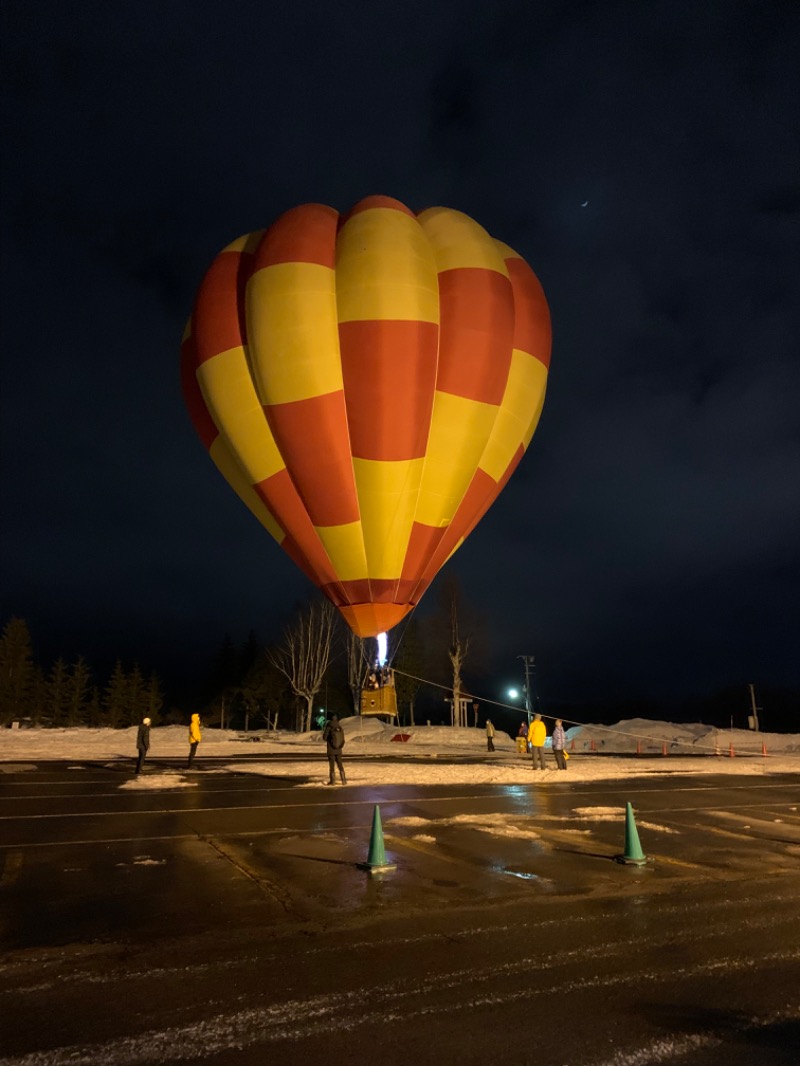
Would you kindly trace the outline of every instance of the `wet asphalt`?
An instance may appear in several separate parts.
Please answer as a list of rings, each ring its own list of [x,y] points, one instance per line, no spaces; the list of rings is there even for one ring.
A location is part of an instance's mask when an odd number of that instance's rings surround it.
[[[120,787],[131,778],[129,762],[0,764],[0,1066],[168,1063],[350,1063],[357,1055],[387,1063],[485,1063],[587,1066],[642,1066],[654,1062],[702,1065],[800,1063],[800,775],[663,777],[581,784],[579,758],[569,776],[550,773],[526,786],[321,787],[283,776],[248,776],[244,756],[240,772],[222,771],[222,761],[202,760],[189,788],[129,791]],[[375,805],[380,807],[388,872],[365,872]],[[626,847],[624,806],[631,801],[646,865],[615,862]],[[168,760],[147,765],[151,784],[180,764]]]

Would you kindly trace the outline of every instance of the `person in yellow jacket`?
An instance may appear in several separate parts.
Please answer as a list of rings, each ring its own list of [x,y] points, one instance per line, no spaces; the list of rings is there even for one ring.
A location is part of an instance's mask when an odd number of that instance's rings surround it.
[[[189,730],[189,739],[190,747],[188,759],[187,768],[191,768],[194,760],[198,745],[202,739],[199,714],[192,714]]]
[[[539,764],[539,768],[545,770],[544,747],[546,736],[546,728],[540,714],[536,714],[530,724],[528,732],[528,742],[530,743],[533,765],[533,769],[537,769],[537,759]]]

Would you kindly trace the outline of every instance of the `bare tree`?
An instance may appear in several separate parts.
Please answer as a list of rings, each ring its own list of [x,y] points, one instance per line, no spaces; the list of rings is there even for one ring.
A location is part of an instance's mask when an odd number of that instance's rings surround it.
[[[292,622],[286,627],[281,643],[269,652],[272,663],[287,679],[295,696],[305,703],[302,725],[303,731],[310,731],[311,727],[314,699],[320,689],[329,664],[335,620],[335,608],[328,600],[315,600],[299,611]]]
[[[469,647],[469,637],[461,638],[459,631],[457,603],[457,596],[454,589],[451,594],[450,609],[451,644],[448,652],[453,672],[453,698],[452,725],[462,727],[468,726],[466,709],[462,707],[462,686],[461,669],[467,655]]]
[[[353,702],[354,714],[359,715],[361,708],[361,690],[364,677],[366,656],[364,645],[364,639],[358,636],[348,627],[345,636],[345,641],[348,685]]]

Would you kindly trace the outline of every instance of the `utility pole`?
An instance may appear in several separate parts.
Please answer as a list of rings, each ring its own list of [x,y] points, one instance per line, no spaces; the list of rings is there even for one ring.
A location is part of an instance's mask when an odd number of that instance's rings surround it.
[[[525,704],[528,722],[529,727],[531,721],[532,713],[530,675],[530,671],[534,664],[534,656],[517,656],[523,661],[525,670]]]
[[[758,713],[761,708],[757,707],[756,702],[754,688],[754,684],[750,684],[748,685],[750,693],[752,711],[751,722],[751,726],[756,732],[760,732]]]

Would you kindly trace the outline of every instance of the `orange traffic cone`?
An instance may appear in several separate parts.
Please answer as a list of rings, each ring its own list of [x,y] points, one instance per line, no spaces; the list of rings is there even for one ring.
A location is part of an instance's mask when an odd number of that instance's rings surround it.
[[[596,751],[596,743],[594,739],[591,740],[590,749],[592,751]]]
[[[729,751],[729,757],[733,758],[735,754],[732,741],[730,742]]]
[[[667,746],[666,742],[662,742],[662,756],[666,756],[667,754]]]
[[[762,741],[762,751],[761,753],[763,757],[767,757],[767,751],[766,747],[765,742]]]
[[[637,740],[636,750],[636,754],[639,755],[641,754],[641,745],[639,740]]]

